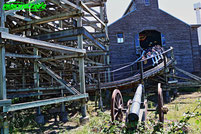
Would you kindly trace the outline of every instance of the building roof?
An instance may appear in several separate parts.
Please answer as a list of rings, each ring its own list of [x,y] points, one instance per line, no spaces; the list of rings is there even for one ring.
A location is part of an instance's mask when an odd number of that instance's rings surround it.
[[[192,28],[197,28],[201,27],[201,24],[194,24],[190,25]]]

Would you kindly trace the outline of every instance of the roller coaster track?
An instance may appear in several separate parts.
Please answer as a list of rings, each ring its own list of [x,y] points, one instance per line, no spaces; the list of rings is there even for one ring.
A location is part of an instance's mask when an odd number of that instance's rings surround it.
[[[129,87],[131,87],[136,84],[140,82],[141,78],[141,74],[139,73],[135,74],[134,76],[128,77],[124,79],[108,82],[104,83],[100,83],[100,89],[112,89],[116,88],[121,89],[125,89]],[[166,63],[163,59],[163,62],[162,62],[156,66],[144,72],[143,73],[143,79],[145,79],[153,76],[162,72],[162,74],[165,68],[165,66],[167,67],[173,63],[174,61],[174,56],[169,57],[171,58],[164,58],[166,59]],[[90,85],[88,86],[87,87],[88,91],[96,89],[96,85]],[[166,54],[171,51],[173,52],[173,50],[171,47],[170,49],[166,51],[159,55],[163,55],[165,57]],[[154,57],[152,57],[150,58],[145,59],[148,60],[152,60],[150,59]],[[141,60],[142,63],[145,60]],[[136,62],[134,62],[130,64],[132,64],[132,65]],[[115,69],[119,71],[121,69]],[[140,62],[138,59],[137,62]],[[157,54],[156,56],[158,56]],[[124,68],[123,66],[122,68]],[[112,70],[111,72],[113,72]]]
[[[118,87],[118,89],[120,89],[124,87],[124,86],[128,86],[133,84],[139,82],[141,78],[140,75],[140,73],[137,74],[131,77],[124,79],[116,81],[114,81],[106,83],[102,83],[101,86],[102,89],[109,89]],[[161,63],[155,67],[151,69],[144,72],[143,75],[143,79],[148,78],[157,74],[161,72],[162,70],[163,72],[164,66],[164,62]],[[167,61],[167,66],[171,64],[172,62],[173,64],[173,60],[172,59]]]

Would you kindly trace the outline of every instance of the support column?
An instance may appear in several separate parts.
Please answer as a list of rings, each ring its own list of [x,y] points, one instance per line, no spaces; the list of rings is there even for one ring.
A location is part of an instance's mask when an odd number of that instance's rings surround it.
[[[68,113],[67,113],[65,108],[65,104],[63,101],[61,104],[61,111],[59,116],[59,120],[63,122],[67,122],[68,120]],[[61,89],[61,96],[64,97],[64,91],[65,90]],[[63,80],[62,73],[63,72],[60,72],[60,75]],[[64,67],[64,62],[63,64],[63,69]],[[62,53],[62,55],[63,55],[63,54]]]
[[[2,40],[0,36],[0,100],[4,100],[7,99],[6,88],[6,73],[5,56],[5,47],[2,43]],[[9,128],[7,118],[7,114],[6,116],[0,115],[0,132],[3,134],[9,134]],[[5,11],[3,10],[4,0],[1,0],[0,3],[0,20],[1,26],[0,24],[0,29],[5,29],[5,22],[6,20]]]
[[[86,93],[85,80],[85,74],[84,61],[84,57],[80,57],[79,60],[79,72],[80,88],[80,92],[83,93],[81,94]],[[83,123],[87,120],[88,120],[86,107],[86,99],[82,99],[81,101],[82,105],[81,107],[82,117],[80,120],[80,122],[84,122]],[[83,49],[83,35],[78,35],[78,47],[79,49]],[[77,19],[77,25],[78,27],[82,27],[82,19],[83,18],[79,17]],[[79,4],[79,1],[81,0],[77,0],[77,4]],[[82,12],[81,10],[80,12]]]
[[[106,99],[105,99],[105,104],[109,104],[107,102],[109,102],[110,101],[110,94],[111,94],[111,91],[110,90],[106,90]],[[107,68],[107,82],[111,82],[111,72],[110,72],[111,70],[110,68]],[[106,55],[106,63],[107,65],[110,65],[110,57],[109,54],[107,53],[107,55]],[[107,52],[109,52],[109,46],[108,45],[106,45],[106,50],[107,50]],[[106,101],[108,101],[106,102]]]
[[[4,46],[0,46],[0,100],[5,100],[6,98],[6,75],[5,60],[5,47]]]
[[[6,75],[5,60],[5,48],[4,46],[0,46],[0,100],[5,100],[7,99],[6,88]],[[8,122],[6,118],[8,117],[2,117],[4,116],[0,115],[0,130],[2,134],[9,134],[9,131]]]
[[[100,82],[100,73],[98,69],[98,83],[99,97],[99,107],[103,112],[103,105],[102,96],[102,92]]]
[[[25,67],[23,65],[22,72],[22,88],[25,88],[26,86],[26,82],[25,71]]]
[[[39,69],[36,59],[34,62],[34,84],[35,88],[39,87]],[[44,117],[41,113],[41,108],[39,107],[37,107],[37,113],[36,122],[39,124],[44,124]],[[39,53],[38,48],[34,48],[34,55],[37,55],[38,57]],[[38,99],[40,99],[40,96],[38,96]],[[40,92],[40,90],[37,91]]]
[[[140,64],[140,82],[142,85],[142,102],[146,99],[147,99],[145,92],[145,88],[144,84],[145,86],[144,81],[144,74],[143,65],[143,61],[141,61]]]
[[[4,0],[1,0],[0,3],[0,9],[1,13],[0,11],[1,15],[0,13],[1,21],[1,28],[5,28],[5,23],[6,19],[5,12],[3,9],[4,4]]]
[[[165,85],[165,89],[164,87],[165,91],[165,102],[168,103],[170,102],[170,98],[168,86],[168,79],[167,74],[168,70],[167,66],[167,62],[166,59],[167,61],[166,56],[167,55],[163,54],[164,60],[164,71]]]

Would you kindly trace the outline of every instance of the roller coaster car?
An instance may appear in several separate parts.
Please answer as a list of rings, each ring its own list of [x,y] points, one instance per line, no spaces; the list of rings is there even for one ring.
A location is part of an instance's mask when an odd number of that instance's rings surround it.
[[[144,71],[146,71],[156,66],[164,61],[164,59],[163,55],[156,55],[156,56],[144,59],[143,60],[143,65]]]

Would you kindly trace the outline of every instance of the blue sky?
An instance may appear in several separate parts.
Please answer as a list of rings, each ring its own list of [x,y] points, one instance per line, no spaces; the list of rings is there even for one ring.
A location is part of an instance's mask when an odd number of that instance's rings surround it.
[[[195,13],[193,4],[198,3],[196,2],[201,2],[201,0],[159,0],[159,8],[167,12],[185,22],[189,24],[196,24],[196,15]],[[129,4],[131,0],[107,0],[107,8],[109,24],[113,23],[115,21],[121,17],[125,11]]]

